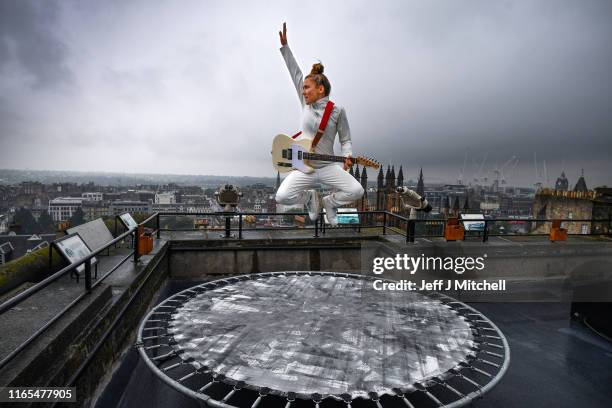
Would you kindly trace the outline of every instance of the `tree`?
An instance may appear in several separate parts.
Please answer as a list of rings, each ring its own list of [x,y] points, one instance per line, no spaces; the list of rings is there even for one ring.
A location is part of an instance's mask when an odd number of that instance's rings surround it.
[[[38,229],[38,224],[35,219],[30,210],[22,207],[15,213],[14,219],[14,223],[21,226],[21,234],[34,234]]]
[[[70,223],[70,227],[74,227],[82,224],[85,222],[84,215],[84,214],[81,208],[78,208],[73,214],[69,221]]]
[[[48,212],[45,210],[43,210],[39,218],[38,223],[38,227],[37,232],[40,234],[50,233],[54,233],[56,228],[55,224]]]

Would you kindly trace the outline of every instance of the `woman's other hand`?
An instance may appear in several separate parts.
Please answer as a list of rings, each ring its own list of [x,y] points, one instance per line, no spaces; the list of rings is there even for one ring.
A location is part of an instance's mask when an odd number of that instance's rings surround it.
[[[281,31],[279,31],[280,41],[282,46],[288,45],[287,44],[287,31],[286,24],[284,21],[283,25],[283,29],[281,33]]]
[[[350,155],[346,157],[344,163],[344,167],[343,165],[344,170],[348,170],[353,164],[352,155],[351,157]]]

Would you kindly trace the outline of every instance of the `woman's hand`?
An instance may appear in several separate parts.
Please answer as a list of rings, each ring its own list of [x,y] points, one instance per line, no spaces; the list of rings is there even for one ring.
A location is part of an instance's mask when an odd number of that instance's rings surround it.
[[[288,45],[287,44],[287,33],[286,24],[284,21],[283,25],[283,29],[281,33],[281,31],[279,31],[280,41],[282,46]]]
[[[348,170],[353,164],[352,156],[350,155],[346,157],[344,163],[344,167],[343,165],[344,170]]]

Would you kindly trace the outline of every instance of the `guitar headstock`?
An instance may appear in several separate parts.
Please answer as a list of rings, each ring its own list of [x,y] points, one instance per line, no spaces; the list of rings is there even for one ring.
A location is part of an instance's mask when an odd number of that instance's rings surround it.
[[[370,167],[376,169],[380,168],[380,163],[379,163],[375,160],[369,157],[361,156],[359,156],[354,159],[356,163],[366,167]]]

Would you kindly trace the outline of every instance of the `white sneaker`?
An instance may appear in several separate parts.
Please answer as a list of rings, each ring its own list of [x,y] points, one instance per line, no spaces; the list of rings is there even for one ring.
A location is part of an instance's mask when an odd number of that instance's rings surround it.
[[[325,208],[326,214],[329,224],[333,226],[337,226],[338,225],[337,216],[337,208],[330,202],[331,196],[327,196],[322,199],[324,208]]]
[[[309,217],[312,221],[317,221],[320,211],[319,196],[316,190],[310,190],[307,192],[308,196],[308,200],[306,204],[307,209]]]

